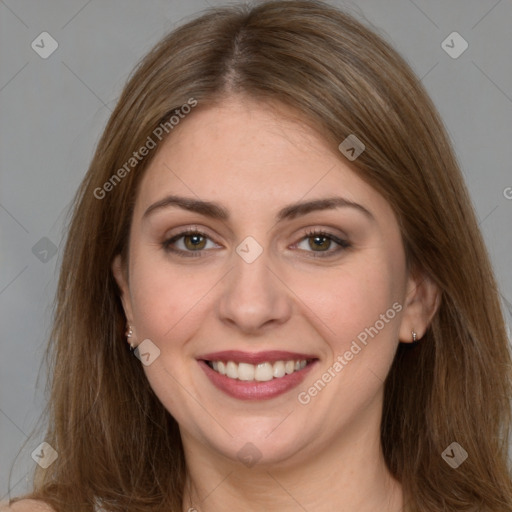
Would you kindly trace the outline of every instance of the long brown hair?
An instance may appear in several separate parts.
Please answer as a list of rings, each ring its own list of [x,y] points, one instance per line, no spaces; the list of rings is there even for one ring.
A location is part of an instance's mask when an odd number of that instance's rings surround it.
[[[410,268],[420,269],[436,283],[442,293],[439,308],[421,342],[412,346],[400,345],[385,385],[381,440],[388,469],[402,484],[406,511],[434,512],[447,510],[501,512],[512,510],[512,486],[507,457],[510,432],[511,358],[495,280],[470,199],[442,121],[420,82],[402,58],[381,37],[351,16],[321,2],[286,0],[211,9],[169,34],[143,59],[128,82],[107,125],[76,198],[60,273],[53,330],[47,349],[52,391],[46,411],[49,423],[45,440],[60,454],[48,469],[36,468],[32,498],[44,500],[58,511],[92,511],[95,499],[100,499],[106,511],[180,511],[185,477],[184,456],[177,423],[154,394],[138,360],[129,353],[124,334],[126,321],[110,266],[116,254],[126,255],[132,210],[140,179],[157,150],[152,150],[138,163],[125,167],[134,154],[175,111],[194,98],[197,109],[237,92],[262,100],[276,100],[294,108],[304,121],[315,127],[339,155],[338,144],[353,133],[367,148],[352,164],[357,174],[385,197],[397,215]],[[441,454],[455,441],[467,451],[468,457],[457,470],[448,465]],[[121,180],[111,178],[125,165]],[[169,124],[164,136],[173,136]]]

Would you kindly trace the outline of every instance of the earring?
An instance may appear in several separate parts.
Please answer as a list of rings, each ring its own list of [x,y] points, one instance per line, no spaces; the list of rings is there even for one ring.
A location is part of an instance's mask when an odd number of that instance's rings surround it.
[[[128,341],[133,335],[133,329],[131,325],[128,325],[125,335]],[[130,350],[132,353],[135,349],[135,347],[131,341],[130,342]]]
[[[418,341],[417,339],[417,335],[415,331],[414,330],[410,332],[412,332],[412,343],[416,343]]]

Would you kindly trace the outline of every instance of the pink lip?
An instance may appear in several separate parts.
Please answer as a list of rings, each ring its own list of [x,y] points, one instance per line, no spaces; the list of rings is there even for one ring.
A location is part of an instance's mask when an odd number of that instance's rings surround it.
[[[269,362],[295,360],[308,360],[315,359],[318,357],[310,354],[296,353],[285,351],[264,351],[256,353],[243,352],[243,351],[228,350],[207,354],[197,357],[198,360],[213,361],[221,361],[225,362],[232,361],[237,363],[244,362],[244,363],[257,364],[265,362]]]
[[[199,360],[198,363],[215,387],[230,396],[242,400],[261,400],[270,399],[285,393],[299,385],[319,360],[315,359],[302,369],[294,372],[281,378],[275,378],[269,381],[262,382],[254,381],[244,381],[229,378],[215,371],[203,360]],[[299,357],[296,359],[309,359],[306,357]],[[223,360],[223,358],[219,358],[214,360]],[[219,354],[212,354],[217,357]],[[269,359],[264,360],[269,362]]]

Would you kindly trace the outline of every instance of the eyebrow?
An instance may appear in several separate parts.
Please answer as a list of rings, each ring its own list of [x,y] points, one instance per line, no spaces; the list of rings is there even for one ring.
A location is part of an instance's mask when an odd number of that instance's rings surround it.
[[[151,214],[159,210],[171,207],[176,207],[203,215],[210,218],[224,221],[228,221],[230,217],[228,210],[218,203],[180,196],[170,195],[152,204],[147,208],[143,215],[143,219],[148,217]],[[276,218],[277,222],[281,222],[285,220],[291,220],[298,217],[315,211],[328,210],[344,207],[350,207],[362,213],[370,220],[375,220],[375,218],[369,210],[357,203],[341,197],[334,196],[305,202],[299,202],[288,205],[283,208],[277,213]]]

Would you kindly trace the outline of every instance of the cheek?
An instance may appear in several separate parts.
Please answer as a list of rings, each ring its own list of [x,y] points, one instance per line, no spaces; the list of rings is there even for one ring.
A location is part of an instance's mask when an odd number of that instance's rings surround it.
[[[201,313],[207,300],[208,292],[213,289],[216,280],[213,272],[207,272],[182,265],[173,265],[160,255],[148,252],[134,261],[131,277],[132,305],[137,334],[153,340],[162,350],[173,351],[179,344],[174,340],[186,340],[192,336],[194,329],[201,325]]]
[[[379,321],[378,327],[382,327],[379,315],[384,315],[400,297],[397,284],[399,279],[392,262],[382,258],[373,258],[369,257],[352,262],[345,267],[316,275],[314,279],[298,277],[297,286],[301,289],[298,293],[313,313],[312,320],[321,327],[324,339],[329,340],[331,350],[337,354],[344,352],[353,339]],[[395,322],[396,310],[392,310],[386,317],[386,327],[382,331],[391,332],[390,326]]]
[[[356,262],[316,282],[315,288],[306,282],[301,292],[310,299],[307,305],[313,313],[306,313],[307,307],[303,310],[325,341],[330,355],[317,374],[306,380],[297,397],[301,407],[310,404],[318,410],[330,410],[329,418],[325,422],[325,427],[337,429],[341,423],[349,422],[372,404],[380,392],[393,360],[397,348],[400,320],[401,302],[400,290],[401,274],[395,270],[403,270],[393,262],[393,258],[369,258],[365,261]]]

